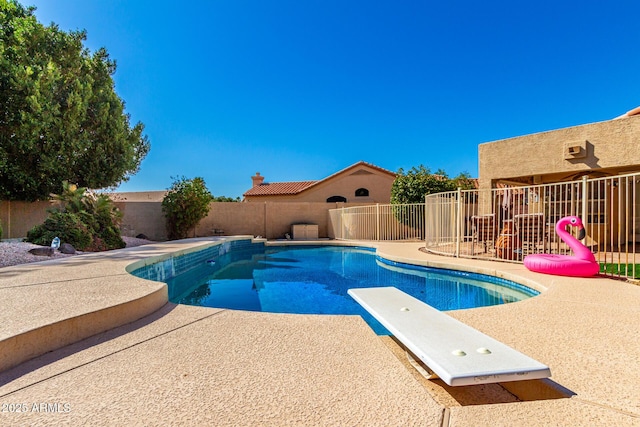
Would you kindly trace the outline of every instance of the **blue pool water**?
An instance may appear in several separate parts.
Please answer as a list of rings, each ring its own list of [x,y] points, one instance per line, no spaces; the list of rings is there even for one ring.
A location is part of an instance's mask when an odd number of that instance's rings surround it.
[[[232,250],[167,280],[170,300],[175,303],[202,306],[266,312],[314,314],[360,314],[380,336],[389,332],[355,302],[346,292],[350,288],[384,286],[394,286],[440,310],[460,309],[509,303],[534,296],[537,292],[518,284],[489,276],[407,265],[390,262],[376,256],[373,250],[365,248],[339,247],[287,247],[267,248],[260,246],[250,249]]]

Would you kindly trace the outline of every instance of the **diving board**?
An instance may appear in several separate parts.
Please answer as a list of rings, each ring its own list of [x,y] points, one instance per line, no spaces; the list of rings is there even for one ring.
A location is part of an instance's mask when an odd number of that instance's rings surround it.
[[[546,378],[552,376],[549,367],[489,336],[463,323],[394,287],[348,289],[348,293],[364,308],[384,326],[437,376],[450,386],[462,386],[501,382]]]

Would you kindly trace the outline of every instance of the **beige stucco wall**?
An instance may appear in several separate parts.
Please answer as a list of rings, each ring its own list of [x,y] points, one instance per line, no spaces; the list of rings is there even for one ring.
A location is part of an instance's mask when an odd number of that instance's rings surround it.
[[[210,205],[211,208],[207,216],[200,222],[195,231],[198,236],[208,236],[215,235],[214,230],[221,230],[226,235],[248,235],[261,236],[265,237],[265,206],[261,204],[253,204],[230,202],[215,202]]]
[[[390,203],[391,187],[396,177],[387,174],[379,173],[363,174],[360,169],[353,174],[338,177],[337,179],[321,183],[300,194],[298,201],[308,201],[325,202],[329,197],[336,196],[341,196],[346,198],[348,203],[381,203],[386,204]],[[355,197],[356,189],[365,188],[369,190],[369,197]]]
[[[108,196],[113,200],[117,202],[119,201],[136,202],[162,202],[167,193],[166,189],[159,191],[151,191],[129,192],[118,192],[108,193]]]
[[[336,196],[341,196],[346,198],[348,203],[377,203],[388,204],[390,201],[391,188],[396,176],[360,164],[355,170],[349,170],[323,181],[296,195],[246,196],[246,202],[282,201],[313,202],[324,203],[329,197]],[[355,197],[356,189],[365,188],[369,190],[369,197]]]
[[[512,138],[479,145],[479,183],[481,188],[490,188],[494,181],[502,179],[512,179],[531,178],[531,183],[543,183],[563,181],[579,173],[592,170],[610,173],[630,172],[640,170],[640,116],[629,117]],[[569,146],[580,146],[581,150],[575,156],[567,152]]]
[[[35,225],[43,223],[47,216],[47,210],[53,205],[47,201],[36,202],[8,201],[0,201],[0,221],[3,230],[2,237],[4,239],[20,238],[25,237],[28,231]]]
[[[213,202],[211,206],[209,213],[198,225],[194,231],[192,237],[199,237],[216,235],[216,231],[225,235],[246,235],[261,236],[270,239],[283,238],[286,233],[291,233],[291,225],[305,223],[318,225],[320,238],[328,237],[328,210],[343,206],[352,206],[340,203],[274,202],[252,203],[222,202]],[[148,202],[125,202],[117,204],[124,213],[122,225],[123,234],[131,236],[143,233],[153,240],[166,240],[165,222],[160,203]]]
[[[198,236],[213,235],[215,230],[223,230],[225,235],[248,235],[261,236],[270,239],[283,238],[287,232],[291,234],[291,225],[305,223],[318,225],[319,237],[327,237],[328,211],[342,205],[334,203],[286,202],[265,202],[261,203],[212,203],[210,212],[206,218],[201,221],[196,230]]]
[[[162,210],[161,202],[154,201],[144,202],[128,201],[126,202],[115,202],[115,205],[120,209],[123,214],[121,226],[121,231],[124,236],[134,237],[140,234],[145,234],[150,240],[166,240],[166,232],[165,219]]]
[[[284,237],[286,233],[291,233],[291,225],[305,223],[318,225],[320,238],[328,238],[328,210],[340,207],[357,206],[361,204],[294,202],[267,202],[259,203],[213,202],[207,217],[202,220],[193,232],[193,237],[213,236],[221,230],[224,235],[249,235],[260,236],[272,239]],[[114,203],[123,213],[121,228],[123,236],[134,237],[142,233],[152,240],[166,240],[165,220],[160,201],[119,201]],[[47,215],[47,209],[52,206],[50,202],[11,202],[1,201],[0,206],[0,220],[4,229],[3,238],[22,238],[26,236],[27,231],[35,225],[43,223]],[[135,198],[141,200],[145,198]]]

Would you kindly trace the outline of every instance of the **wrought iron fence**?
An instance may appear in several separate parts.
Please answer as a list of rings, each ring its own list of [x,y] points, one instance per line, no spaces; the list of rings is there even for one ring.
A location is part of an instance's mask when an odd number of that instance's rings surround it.
[[[332,238],[344,240],[370,240],[379,241],[424,240],[424,204],[377,204],[375,205],[363,206],[333,209],[329,211],[329,233]]]
[[[560,218],[571,215],[580,216],[585,226],[587,238],[582,242],[593,251],[601,267],[601,273],[614,276],[640,279],[640,196],[638,189],[640,173],[592,179],[553,184],[522,186],[509,186],[488,190],[465,190],[427,195],[425,205],[426,227],[425,243],[426,249],[434,253],[459,257],[486,258],[512,262],[521,262],[526,255],[536,253],[570,254],[570,249],[555,233],[555,224]]]
[[[329,237],[344,240],[424,240],[426,249],[431,252],[448,256],[490,259],[511,262],[521,262],[526,255],[537,253],[570,254],[570,247],[555,233],[555,224],[563,217],[573,215],[581,217],[588,235],[582,242],[593,251],[600,265],[602,274],[640,280],[640,173],[551,184],[523,186],[509,186],[488,190],[463,190],[427,195],[425,204],[375,205],[334,209],[329,211]]]

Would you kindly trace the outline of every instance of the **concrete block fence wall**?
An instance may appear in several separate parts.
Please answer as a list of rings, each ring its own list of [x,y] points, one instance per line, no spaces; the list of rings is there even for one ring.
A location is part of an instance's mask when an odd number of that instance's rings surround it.
[[[226,202],[211,203],[211,209],[207,217],[200,222],[194,231],[194,237],[210,236],[219,234],[230,235],[249,235],[260,236],[270,239],[284,238],[286,233],[290,234],[292,225],[297,224],[314,224],[318,225],[319,238],[328,238],[329,209],[347,205],[343,203],[289,202],[246,202],[242,203]]]
[[[4,239],[20,238],[25,237],[28,231],[35,225],[43,223],[48,214],[47,209],[51,208],[53,204],[47,201],[34,202],[12,201],[6,201],[2,200],[0,203],[0,224],[3,230],[2,237]]]
[[[201,237],[219,235],[249,235],[260,236],[270,239],[284,238],[286,233],[291,233],[292,224],[317,224],[320,238],[328,238],[328,211],[339,207],[358,206],[363,204],[301,202],[214,202],[207,217],[202,220],[193,232],[193,237]],[[115,201],[116,206],[123,212],[122,235],[134,237],[142,233],[153,240],[163,241],[167,238],[164,217],[160,201]],[[47,209],[52,206],[50,202],[18,202],[0,201],[0,219],[3,229],[3,239],[25,237],[28,230],[34,226],[43,222],[47,215]]]

